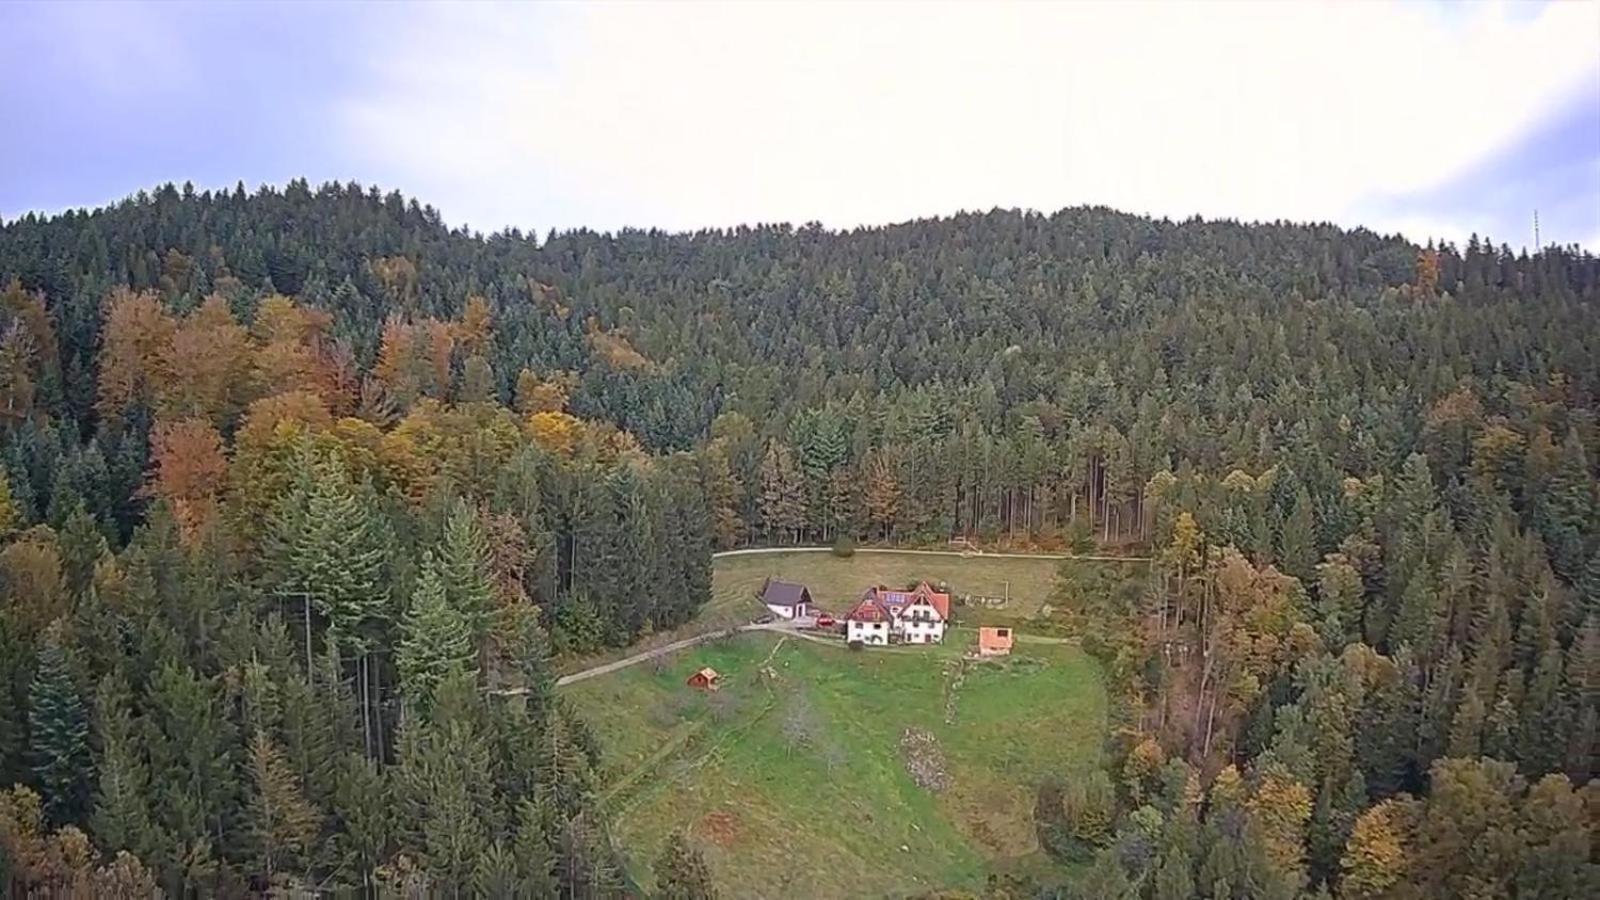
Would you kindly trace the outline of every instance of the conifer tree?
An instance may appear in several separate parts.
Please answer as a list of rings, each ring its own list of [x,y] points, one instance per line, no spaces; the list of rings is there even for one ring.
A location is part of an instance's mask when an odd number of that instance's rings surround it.
[[[476,644],[487,631],[495,604],[490,578],[493,560],[481,522],[475,510],[463,500],[458,500],[452,506],[446,519],[436,559],[447,602],[466,620]]]
[[[87,808],[92,774],[87,713],[68,664],[61,625],[58,621],[47,629],[39,653],[37,666],[29,692],[29,736],[33,757],[32,772],[42,790],[47,818],[53,823],[63,824],[80,820]]]
[[[100,845],[110,851],[128,851],[139,857],[145,856],[157,845],[158,839],[153,831],[148,794],[149,774],[136,724],[130,712],[131,701],[125,686],[116,675],[103,678],[95,699],[95,719],[99,752],[96,764],[97,786],[91,818],[91,830]]]
[[[517,807],[515,838],[512,847],[518,874],[518,888],[521,896],[538,897],[555,895],[558,885],[555,873],[556,860],[550,835],[551,813],[530,799],[524,799]]]
[[[1192,862],[1188,853],[1180,846],[1175,845],[1166,849],[1161,856],[1153,877],[1151,899],[1156,900],[1188,900],[1196,895],[1196,887],[1192,872]]]
[[[1284,521],[1279,540],[1279,553],[1284,571],[1304,581],[1309,581],[1313,575],[1318,555],[1317,551],[1313,500],[1303,484],[1294,496],[1289,514]]]
[[[476,655],[466,616],[450,603],[439,565],[431,552],[425,552],[415,591],[402,623],[400,641],[396,653],[396,662],[402,694],[413,709],[423,713],[430,707],[438,686],[454,675],[476,676]]]
[[[239,744],[232,721],[225,715],[216,684],[180,662],[167,661],[151,680],[145,735],[150,758],[150,794],[159,827],[171,847],[180,848],[161,861],[163,883],[170,892],[191,889],[214,874],[217,856],[232,848],[237,833],[241,788],[236,760]]]
[[[337,785],[331,810],[338,818],[337,850],[342,868],[355,874],[357,884],[364,889],[371,887],[374,871],[385,856],[391,831],[389,794],[383,778],[373,760],[363,755],[351,753],[342,757],[337,773]]]
[[[275,874],[283,869],[307,864],[320,829],[321,815],[306,799],[299,783],[274,742],[263,731],[256,731],[248,749],[247,762],[251,785],[246,816],[246,834],[257,864],[269,883],[273,883]]]
[[[327,621],[329,642],[356,657],[365,655],[373,639],[373,631],[388,617],[381,580],[386,550],[373,510],[361,498],[342,466],[334,462],[314,462],[306,455],[300,482],[280,506],[272,521],[272,539],[277,559],[278,595],[304,607],[307,625],[312,609]]]

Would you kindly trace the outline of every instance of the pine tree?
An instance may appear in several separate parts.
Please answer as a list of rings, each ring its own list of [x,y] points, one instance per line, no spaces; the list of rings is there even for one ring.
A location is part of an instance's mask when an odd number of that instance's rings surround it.
[[[1294,496],[1289,515],[1285,518],[1279,538],[1279,554],[1284,571],[1308,583],[1312,578],[1319,555],[1317,551],[1313,500],[1303,484]]]
[[[232,721],[226,717],[216,683],[176,660],[169,660],[157,671],[150,684],[145,734],[150,756],[151,785],[150,792],[159,828],[167,837],[168,846],[180,849],[162,861],[163,884],[172,892],[191,889],[214,873],[217,855],[232,849],[236,833],[241,787],[235,758],[239,744]]]
[[[491,829],[500,826],[494,811],[493,770],[487,745],[462,706],[462,700],[475,694],[475,688],[464,673],[456,672],[439,685],[435,721],[409,721],[403,726],[398,763],[390,772],[396,799],[396,832],[420,851],[424,867],[437,886],[455,895],[470,889],[479,858],[489,845]]]
[[[515,859],[510,849],[501,840],[494,840],[479,855],[474,866],[471,879],[472,890],[477,897],[518,897],[519,879]]]
[[[768,539],[779,544],[797,541],[804,522],[805,507],[802,480],[788,447],[778,442],[770,443],[761,465],[760,511],[764,529]]]
[[[1341,784],[1329,779],[1318,794],[1317,804],[1314,810],[1308,838],[1308,856],[1310,867],[1310,880],[1313,885],[1329,883],[1338,876],[1340,857],[1345,848],[1355,821],[1366,806],[1368,798],[1365,780],[1359,770],[1352,770]]]
[[[106,676],[96,693],[95,715],[99,752],[96,768],[98,782],[91,819],[91,830],[101,846],[113,852],[126,850],[142,858],[159,843],[153,831],[148,794],[149,775],[126,687],[117,676]]]
[[[1520,770],[1532,776],[1541,775],[1561,768],[1566,756],[1569,729],[1573,723],[1567,720],[1561,700],[1561,684],[1564,659],[1559,647],[1553,644],[1542,654],[1529,684],[1522,706],[1522,718],[1518,733],[1520,738],[1517,753]]]
[[[1591,615],[1574,637],[1568,651],[1563,682],[1563,718],[1570,730],[1565,760],[1565,770],[1574,783],[1585,784],[1600,770],[1600,688],[1600,616]]]
[[[574,816],[566,822],[561,832],[558,864],[561,895],[576,898],[612,898],[623,896],[623,883],[621,866],[603,828],[588,810]]]
[[[396,652],[396,665],[400,678],[400,691],[411,707],[419,712],[427,711],[440,684],[453,675],[476,676],[476,655],[466,616],[450,604],[439,566],[431,552],[424,554],[412,601],[402,622],[400,642]]]
[[[519,896],[542,897],[554,895],[558,885],[555,873],[556,861],[549,832],[550,813],[531,800],[525,799],[517,806],[517,825],[512,851],[517,866]]]
[[[305,798],[300,785],[275,744],[265,733],[257,730],[248,748],[247,763],[252,786],[246,816],[246,830],[257,864],[269,883],[273,883],[275,874],[283,868],[307,864],[320,829],[321,815]]]
[[[1189,855],[1182,847],[1174,846],[1166,849],[1162,854],[1154,874],[1151,896],[1152,900],[1189,900],[1197,895],[1196,887],[1192,872],[1192,862]]]
[[[46,631],[29,694],[29,733],[33,756],[33,775],[43,791],[46,815],[51,822],[61,824],[80,820],[88,807],[89,787],[93,779],[92,762],[90,753],[88,715],[69,668],[60,623],[55,623]]]
[[[31,642],[25,642],[10,615],[0,614],[0,784],[14,784],[22,782],[27,776],[28,763],[26,738],[28,709],[26,667],[31,650]]]
[[[1487,713],[1480,691],[1475,685],[1469,685],[1464,693],[1464,699],[1457,708],[1451,728],[1446,754],[1453,757],[1472,758],[1479,756],[1482,748],[1482,735]]]
[[[304,456],[301,481],[273,515],[271,540],[276,556],[274,570],[279,577],[278,595],[305,608],[308,628],[312,609],[327,620],[329,641],[354,657],[365,655],[374,640],[374,630],[389,618],[384,593],[380,586],[386,552],[381,528],[370,505],[358,494],[341,465],[333,462],[316,463]]]
[[[371,887],[374,870],[385,856],[391,830],[389,797],[385,783],[374,761],[362,755],[351,753],[343,757],[338,768],[336,793],[331,809],[338,819],[337,850],[342,867],[359,875],[359,884],[364,889]]]
[[[681,830],[675,830],[669,836],[655,864],[656,888],[655,896],[664,900],[715,900],[717,894],[712,883],[708,866],[699,850],[690,844]]]
[[[1115,809],[1115,790],[1108,775],[1103,770],[1095,769],[1085,777],[1071,780],[1063,794],[1063,816],[1070,835],[1087,848],[1102,846],[1110,839]]]
[[[1567,435],[1561,447],[1558,462],[1547,483],[1537,495],[1535,507],[1535,520],[1547,546],[1551,552],[1551,561],[1556,571],[1571,582],[1579,581],[1587,561],[1585,542],[1594,528],[1595,516],[1595,490],[1583,442],[1575,429]]]
[[[463,500],[457,500],[446,519],[437,555],[438,571],[448,604],[465,619],[476,643],[486,634],[495,604],[490,578],[493,560],[481,522],[475,510]]]

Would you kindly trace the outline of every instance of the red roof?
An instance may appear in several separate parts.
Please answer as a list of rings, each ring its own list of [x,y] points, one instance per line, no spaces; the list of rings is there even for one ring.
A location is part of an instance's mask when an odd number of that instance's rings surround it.
[[[846,614],[845,619],[849,620],[869,622],[888,622],[893,618],[892,614],[879,598],[876,589],[869,589],[855,607]]]
[[[950,594],[936,592],[925,580],[911,591],[892,591],[882,587],[868,588],[861,600],[846,616],[846,620],[871,621],[880,621],[894,618],[898,611],[920,601],[925,601],[937,611],[941,619],[949,620]]]
[[[949,620],[950,595],[946,593],[940,593],[932,589],[928,582],[922,581],[913,594],[924,598],[934,607],[942,619]]]

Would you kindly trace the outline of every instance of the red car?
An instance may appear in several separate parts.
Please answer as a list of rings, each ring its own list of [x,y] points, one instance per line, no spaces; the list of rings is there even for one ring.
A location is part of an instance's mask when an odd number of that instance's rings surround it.
[[[825,614],[817,616],[815,624],[818,629],[826,629],[835,627],[837,621],[830,615]]]

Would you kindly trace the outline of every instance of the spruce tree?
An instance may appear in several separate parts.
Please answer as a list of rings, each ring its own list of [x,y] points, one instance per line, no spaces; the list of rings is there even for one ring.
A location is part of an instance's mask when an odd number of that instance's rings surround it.
[[[1188,853],[1176,846],[1167,849],[1161,856],[1153,877],[1151,899],[1156,900],[1189,900],[1197,895],[1192,871],[1192,863]]]
[[[476,511],[465,500],[458,500],[452,506],[446,519],[437,555],[438,573],[448,602],[465,620],[476,644],[488,630],[490,616],[495,606],[490,576],[492,559],[486,536]]]
[[[400,642],[396,651],[396,665],[400,678],[400,689],[410,708],[425,713],[432,702],[436,689],[446,679],[456,674],[476,675],[476,656],[466,616],[450,603],[437,562],[431,552],[423,555],[422,567],[410,605],[402,622]]]
[[[125,850],[143,858],[159,841],[153,831],[148,793],[149,774],[126,686],[115,676],[106,676],[96,694],[95,715],[99,752],[96,764],[97,786],[91,818],[91,830],[101,847],[113,852]]]
[[[386,593],[381,586],[386,550],[382,529],[374,511],[353,486],[342,464],[314,461],[307,452],[300,461],[303,471],[295,490],[281,501],[271,523],[270,547],[274,550],[277,595],[297,605],[316,612],[327,624],[329,642],[356,658],[365,654],[372,643],[374,630],[388,619]]]
[[[1561,698],[1561,688],[1564,660],[1560,649],[1553,644],[1542,654],[1530,681],[1522,709],[1517,756],[1520,771],[1530,776],[1538,776],[1562,768],[1567,752],[1567,739],[1572,722],[1568,721]]]
[[[338,767],[336,793],[331,809],[337,817],[340,828],[336,843],[337,855],[342,867],[356,875],[358,884],[364,889],[371,887],[373,873],[385,855],[392,828],[388,790],[375,762],[361,754],[349,753],[342,758]]]
[[[43,797],[46,817],[56,825],[79,821],[87,809],[92,775],[88,715],[69,668],[60,623],[55,623],[46,631],[29,693],[29,735],[33,758],[32,771]]]
[[[521,896],[540,897],[555,895],[558,884],[555,873],[556,859],[550,835],[551,812],[530,799],[525,799],[517,806],[516,829],[512,850],[516,862],[519,879],[518,888]]]
[[[150,794],[159,827],[167,836],[169,845],[182,848],[183,859],[164,859],[163,882],[173,891],[194,889],[202,873],[209,873],[218,855],[235,851],[242,784],[236,758],[239,743],[233,723],[226,713],[215,681],[201,676],[184,664],[171,659],[162,666],[151,681],[145,733],[150,756],[151,785]]]
[[[1288,515],[1284,520],[1279,537],[1279,553],[1283,570],[1307,583],[1311,580],[1318,557],[1316,539],[1313,501],[1305,487],[1301,486],[1295,495]]]
[[[298,781],[276,745],[265,733],[257,730],[247,750],[247,763],[251,784],[244,827],[257,865],[270,885],[281,869],[294,866],[305,867],[316,844],[322,816],[306,798]]]
[[[27,690],[26,666],[29,653],[29,644],[23,640],[20,629],[10,615],[0,614],[0,784],[14,784],[23,781],[28,766],[27,753]]]

